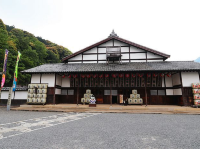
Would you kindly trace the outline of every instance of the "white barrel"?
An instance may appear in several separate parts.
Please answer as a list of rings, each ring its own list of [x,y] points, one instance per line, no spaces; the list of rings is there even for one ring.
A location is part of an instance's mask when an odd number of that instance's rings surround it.
[[[42,84],[42,88],[44,89],[47,89],[47,84]]]
[[[41,98],[36,98],[36,102],[38,103],[41,103]]]
[[[135,104],[138,104],[138,99],[133,99],[133,103]]]
[[[30,94],[33,94],[33,89],[28,89],[28,93]]]
[[[44,89],[42,89],[42,94],[46,94],[47,93],[47,89],[42,88]]]
[[[193,93],[194,94],[198,94],[199,93],[199,89],[192,89]]]
[[[37,94],[32,94],[32,98],[37,98]]]
[[[130,94],[130,98],[137,98],[137,94]]]
[[[137,94],[137,90],[132,90],[132,94]]]
[[[91,90],[89,89],[87,89],[86,92],[86,94],[91,94]]]
[[[27,103],[32,103],[32,98],[27,98]]]
[[[41,94],[41,98],[47,98],[47,94]]]
[[[31,87],[36,88],[38,87],[38,84],[32,84],[33,86]]]
[[[194,94],[193,96],[194,100],[199,99],[200,99],[200,95],[198,94]]]
[[[36,103],[38,101],[36,99],[38,98],[32,98],[32,103]]]
[[[136,98],[139,99],[140,98],[140,94],[136,94]]]
[[[85,103],[85,98],[81,98],[81,103]]]
[[[196,89],[199,88],[199,83],[192,83],[192,88]]]
[[[41,99],[41,103],[44,103],[42,104],[46,103],[46,99],[44,98],[39,98]]]
[[[132,98],[128,98],[128,104],[133,104],[133,99]]]
[[[38,89],[42,89],[42,84],[38,84]]]
[[[88,99],[85,99],[85,103],[90,103],[90,98],[86,98]]]
[[[90,99],[92,95],[93,94],[84,94],[84,98],[86,99]]]
[[[28,86],[29,89],[32,89],[33,87],[32,83],[31,85],[30,83]]]
[[[42,94],[42,89],[38,89],[37,92],[37,94]]]
[[[200,100],[194,100],[194,105],[200,105]]]
[[[200,89],[198,89],[198,93],[200,94]]]
[[[141,98],[138,99],[138,104],[143,104],[143,99]]]
[[[37,98],[42,98],[42,94],[37,94]]]
[[[28,98],[33,98],[33,94],[28,93]]]

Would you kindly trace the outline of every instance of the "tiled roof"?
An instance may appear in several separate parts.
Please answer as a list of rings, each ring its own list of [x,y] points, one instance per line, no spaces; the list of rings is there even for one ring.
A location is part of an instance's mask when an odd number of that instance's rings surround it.
[[[165,57],[166,59],[170,57],[170,55],[157,51],[141,45],[135,43],[124,39],[116,36],[109,36],[109,37],[105,39],[90,46],[76,52],[68,56],[63,58],[62,61],[64,61],[68,60],[68,59],[73,57],[77,55],[93,48],[97,46],[113,39],[120,41],[133,46],[147,51],[161,56]]]
[[[63,72],[103,72],[122,71],[200,71],[200,63],[195,62],[191,61],[164,61],[160,62],[136,62],[128,63],[116,64],[96,63],[79,63],[71,64],[65,63],[45,64],[37,67],[22,71],[24,73],[51,73],[58,72],[56,73]]]

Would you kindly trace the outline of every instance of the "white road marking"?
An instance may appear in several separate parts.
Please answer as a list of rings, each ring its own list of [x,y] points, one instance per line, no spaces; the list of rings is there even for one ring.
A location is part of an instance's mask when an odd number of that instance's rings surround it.
[[[74,121],[100,114],[101,113],[65,113],[63,114],[59,114],[51,116],[38,118],[31,119],[20,121],[9,123],[4,124],[0,124],[0,140],[3,139],[8,138],[30,132],[46,128],[54,126],[65,123]],[[34,128],[35,127],[37,128]]]

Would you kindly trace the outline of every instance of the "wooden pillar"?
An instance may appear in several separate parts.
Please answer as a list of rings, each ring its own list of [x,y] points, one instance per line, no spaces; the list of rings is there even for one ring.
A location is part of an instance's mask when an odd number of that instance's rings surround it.
[[[166,94],[167,92],[166,92],[166,79],[164,74],[164,88],[165,88],[165,105],[167,103],[167,97]],[[165,74],[165,73],[164,73]]]
[[[147,105],[147,93],[146,89],[147,83],[147,75],[148,74],[144,73],[145,77],[144,75],[145,83],[145,95],[146,107]]]
[[[185,100],[184,97],[184,93],[182,80],[181,72],[179,72],[181,84],[181,88],[182,94],[183,105],[186,106]]]
[[[77,105],[78,105],[79,93],[79,75],[77,75],[78,81],[77,94]]]
[[[55,75],[55,80],[54,89],[53,100],[53,104],[55,104],[55,96],[56,84],[56,72]]]

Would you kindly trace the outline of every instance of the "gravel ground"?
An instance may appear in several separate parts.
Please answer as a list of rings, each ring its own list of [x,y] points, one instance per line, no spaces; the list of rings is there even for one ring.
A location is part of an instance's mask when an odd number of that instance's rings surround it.
[[[200,132],[199,128],[200,120],[199,115],[174,115],[152,114],[124,114],[104,113],[102,114],[94,115],[90,117],[83,118],[73,121],[69,121],[61,124],[30,132],[25,132],[22,134],[8,138],[0,139],[0,148],[15,148],[19,149],[30,148],[52,149],[50,148],[63,149],[85,149],[92,149],[99,148],[104,149],[145,148],[171,148],[169,149],[177,148],[190,148],[192,149],[199,148]],[[3,123],[34,118],[59,114],[58,112],[21,112],[15,111],[7,112],[1,109],[0,114],[0,122]]]

